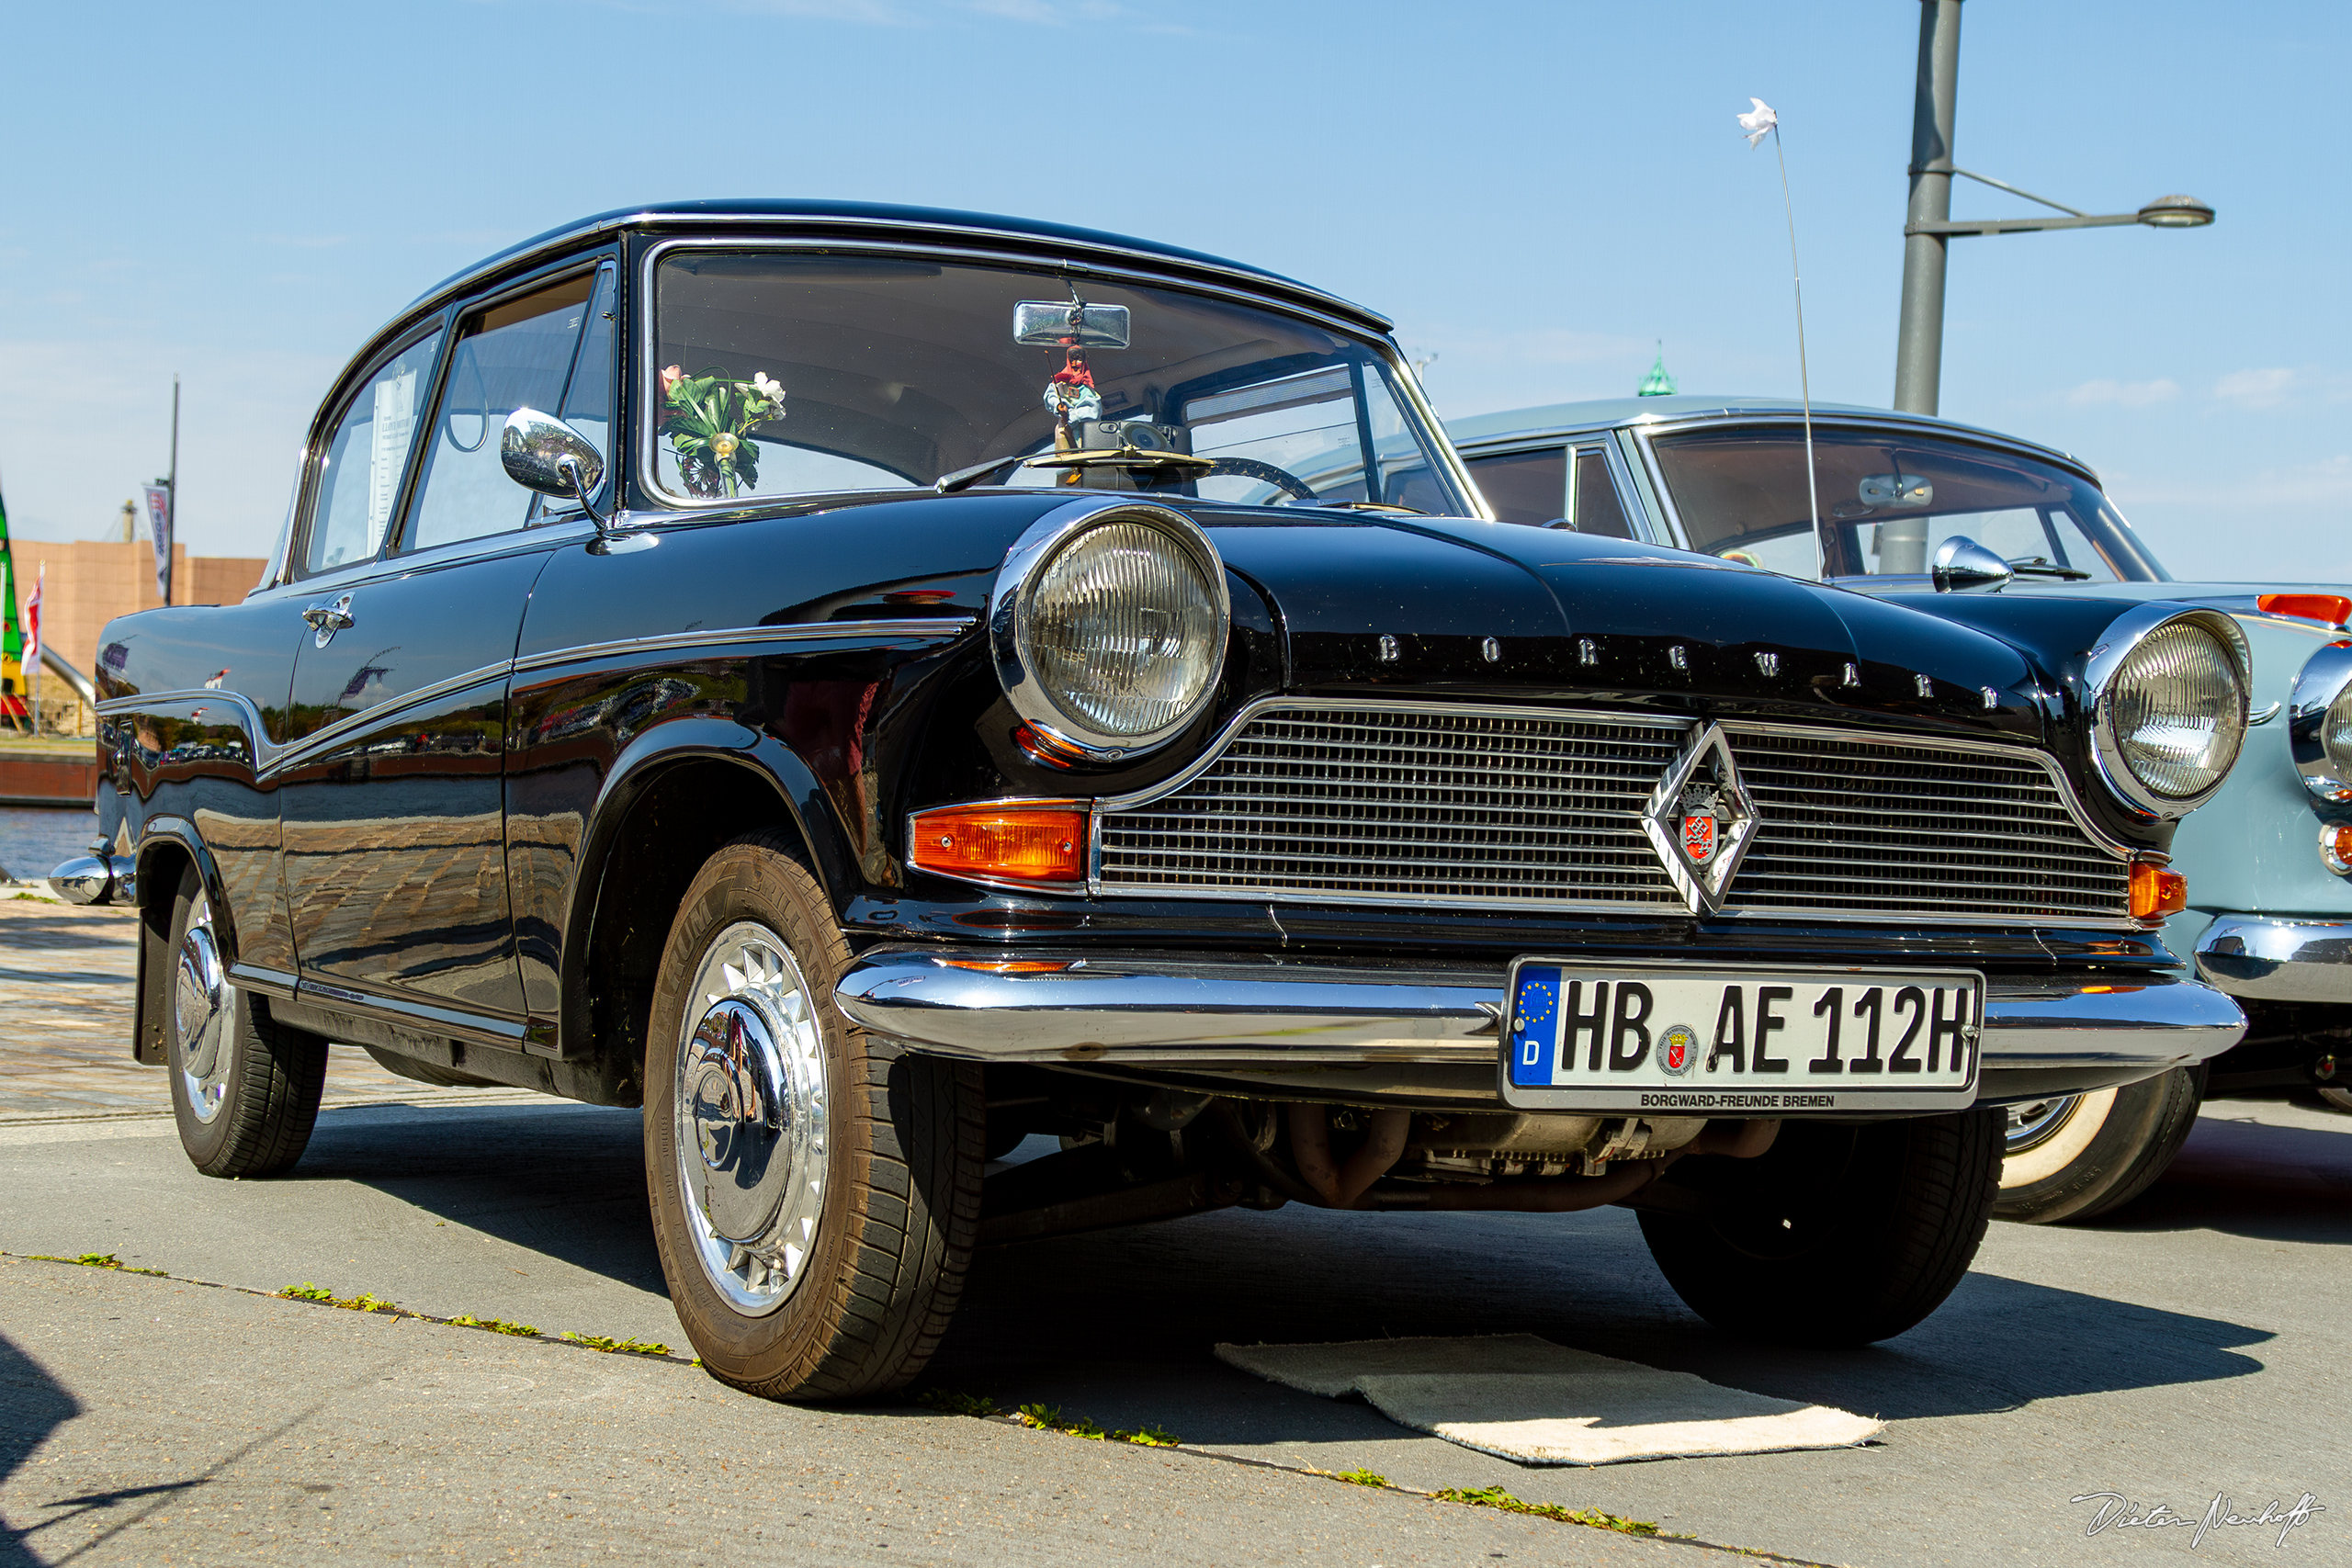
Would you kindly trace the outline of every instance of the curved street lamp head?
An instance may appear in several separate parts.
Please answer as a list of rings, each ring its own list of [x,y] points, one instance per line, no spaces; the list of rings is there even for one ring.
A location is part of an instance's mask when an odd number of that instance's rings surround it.
[[[2190,228],[2206,226],[2213,222],[2216,215],[2211,207],[2189,196],[2176,194],[2160,197],[2141,208],[2136,214],[2138,223],[2147,226],[2164,228]]]

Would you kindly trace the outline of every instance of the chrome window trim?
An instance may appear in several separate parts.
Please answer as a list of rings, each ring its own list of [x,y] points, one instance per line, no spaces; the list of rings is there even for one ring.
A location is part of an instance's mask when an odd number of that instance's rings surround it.
[[[894,243],[882,237],[844,242],[824,236],[740,236],[663,239],[645,248],[638,265],[635,344],[640,374],[623,385],[635,388],[628,414],[636,429],[627,446],[639,465],[638,480],[644,492],[676,512],[693,513],[797,502],[825,495],[873,493],[871,487],[820,491],[781,491],[753,496],[702,498],[676,495],[660,485],[655,411],[662,405],[658,393],[656,268],[666,256],[682,250],[915,255],[981,266],[999,265],[1048,274],[1058,265],[1081,276],[1226,299],[1308,321],[1374,349],[1389,367],[1392,381],[1420,417],[1432,456],[1444,468],[1470,509],[1484,508],[1481,498],[1400,352],[1386,333],[1368,331],[1364,321],[1317,310],[1264,288],[1228,287],[1158,269],[1055,262],[1043,255],[945,244]],[[940,233],[972,233],[985,238],[1012,237],[1009,232],[933,226]],[[909,497],[926,494],[929,487],[910,481]],[[1148,253],[1118,253],[1149,264]],[[1246,283],[1255,275],[1234,272],[1236,283]],[[1492,517],[1472,509],[1473,520],[1493,521]]]
[[[2111,684],[2127,658],[2149,635],[2169,625],[2189,621],[2214,636],[2233,662],[2238,679],[2241,733],[2239,753],[2243,755],[2244,731],[2251,728],[2249,705],[2253,674],[2250,648],[2243,630],[2228,613],[2201,607],[2184,608],[2176,601],[2154,601],[2133,607],[2109,622],[2086,660],[2082,698],[2090,714],[2091,757],[2102,781],[2127,809],[2145,818],[2174,821],[2211,799],[2225,784],[2237,759],[2205,789],[2191,796],[2174,799],[2157,795],[2140,782],[2123,758],[2112,725]]]
[[[2322,744],[2321,729],[2330,707],[2352,682],[2352,640],[2338,639],[2317,649],[2296,673],[2288,703],[2290,752],[2294,765],[2317,810],[2352,805],[2352,779],[2346,778],[2330,761]]]
[[[1016,714],[1032,727],[1096,760],[1112,761],[1149,753],[1179,736],[1216,697],[1216,674],[1223,670],[1230,636],[1231,608],[1224,562],[1208,536],[1191,518],[1169,507],[1107,494],[1075,499],[1032,523],[1009,549],[991,589],[986,615],[992,661],[1001,684]],[[1219,630],[1210,663],[1211,678],[1189,709],[1170,723],[1146,733],[1122,737],[1097,730],[1065,713],[1044,690],[1035,672],[1027,635],[1031,598],[1039,571],[1082,534],[1103,524],[1132,518],[1172,536],[1206,578],[1216,604]]]
[[[1268,712],[1306,710],[1590,721],[1672,731],[1685,737],[1707,725],[1706,719],[1594,708],[1279,695],[1259,699],[1238,710],[1197,760],[1168,779],[1126,795],[1098,799],[1090,817],[1086,893],[1089,897],[1269,904],[1391,905],[1521,912],[1532,909],[1566,915],[1630,913],[1665,919],[1807,924],[1921,925],[2140,931],[2148,925],[2129,916],[2025,918],[2005,914],[1944,913],[1928,921],[1917,911],[1889,912],[1826,907],[1798,911],[1729,908],[1698,917],[1672,905],[1563,899],[1555,904],[1510,905],[1495,898],[1452,899],[1414,893],[1329,893],[1290,890],[1111,886],[1102,877],[1102,837],[1105,817],[1145,807],[1180,791],[1216,765],[1249,724]],[[1727,735],[1765,734],[1928,750],[2033,765],[2041,770],[2091,846],[2124,864],[2144,856],[2096,824],[2055,758],[2032,747],[1998,742],[1758,720],[1715,720]],[[1770,823],[1759,811],[1759,829]]]

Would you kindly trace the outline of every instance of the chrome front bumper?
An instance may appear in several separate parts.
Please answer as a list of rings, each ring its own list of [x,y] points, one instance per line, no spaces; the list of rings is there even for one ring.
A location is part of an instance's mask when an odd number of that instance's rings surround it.
[[[854,1022],[932,1053],[989,1062],[1091,1066],[1347,1098],[1431,1100],[1499,1107],[1499,1029],[1506,977],[1500,969],[1436,968],[1133,953],[980,953],[966,949],[882,947],[860,954],[836,985],[836,1002]],[[2246,1021],[2231,998],[2198,982],[2153,973],[2114,982],[1994,977],[1987,987],[1979,1100],[2024,1100],[2127,1083],[2212,1057],[2238,1041]]]
[[[2195,965],[2204,981],[2234,996],[2251,999],[2352,1004],[2352,921],[2222,914],[2209,926],[2195,948]]]

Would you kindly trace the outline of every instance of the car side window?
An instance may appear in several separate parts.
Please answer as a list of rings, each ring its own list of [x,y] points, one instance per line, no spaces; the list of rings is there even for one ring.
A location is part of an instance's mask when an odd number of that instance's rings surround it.
[[[1600,447],[1579,448],[1576,454],[1575,489],[1569,499],[1568,518],[1577,532],[1630,539],[1634,535]]]
[[[535,494],[506,476],[501,455],[501,435],[506,417],[525,406],[550,412],[561,407],[600,274],[582,274],[521,298],[508,299],[468,317],[459,328],[431,426],[423,479],[400,547],[404,553],[522,528],[530,517]]]
[[[374,558],[396,513],[401,483],[416,432],[418,409],[429,385],[441,333],[437,330],[404,346],[373,372],[345,409],[320,464],[301,565],[305,576]]]
[[[1563,448],[1553,446],[1536,450],[1468,458],[1465,463],[1496,516],[1503,522],[1541,526],[1566,516],[1565,465]]]

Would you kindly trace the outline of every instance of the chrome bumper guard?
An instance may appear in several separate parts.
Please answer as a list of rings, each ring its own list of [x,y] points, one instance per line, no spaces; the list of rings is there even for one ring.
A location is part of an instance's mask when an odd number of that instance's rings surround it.
[[[71,860],[58,866],[46,879],[51,891],[66,902],[78,905],[135,904],[136,900],[136,862],[128,857],[91,855]]]
[[[2196,969],[2206,982],[2232,995],[2251,999],[2352,1004],[2352,922],[2225,914],[2213,921],[2200,939],[2195,952]]]
[[[1333,1091],[1436,1096],[1451,1100],[1498,1098],[1499,1020],[1504,1002],[1504,971],[1121,953],[989,953],[886,946],[860,954],[835,986],[837,1004],[854,1023],[930,1052],[986,1062],[1114,1066],[1277,1083],[1327,1083]],[[2129,1082],[2211,1058],[2239,1040],[2246,1022],[2235,1002],[2208,986],[2172,975],[2143,974],[2123,981],[1994,976],[1986,993],[1980,1100],[2027,1098]]]

